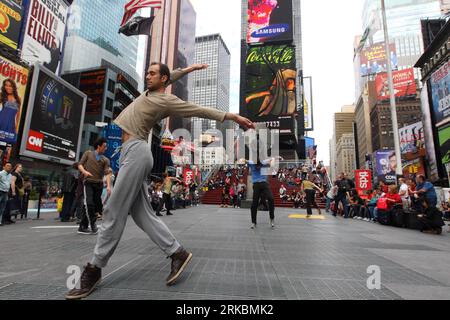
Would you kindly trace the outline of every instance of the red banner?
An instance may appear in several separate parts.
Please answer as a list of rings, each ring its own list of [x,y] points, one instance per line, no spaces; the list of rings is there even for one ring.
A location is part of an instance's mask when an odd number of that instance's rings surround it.
[[[406,96],[415,95],[417,90],[414,76],[414,72],[413,68],[409,68],[411,69],[407,69],[393,72],[394,89],[396,97],[402,97]],[[390,98],[388,79],[387,73],[379,73],[376,78],[376,84],[377,100],[386,100]]]
[[[193,170],[185,168],[183,174],[184,183],[185,185],[189,185],[194,179],[194,174]]]
[[[356,188],[358,192],[367,191],[373,190],[372,189],[372,175],[370,170],[356,170],[355,172]]]

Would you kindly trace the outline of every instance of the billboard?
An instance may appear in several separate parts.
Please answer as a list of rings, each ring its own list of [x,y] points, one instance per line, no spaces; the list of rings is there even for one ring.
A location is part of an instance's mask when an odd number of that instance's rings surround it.
[[[54,0],[50,1],[42,0],[30,0],[24,36],[22,44],[22,59],[31,63],[39,62],[51,71],[57,74],[59,74],[61,55],[64,45],[65,34],[68,10],[68,6],[64,0]]]
[[[399,129],[400,143],[400,147],[401,153],[403,158],[410,160],[419,157],[426,157],[425,142],[425,136],[423,124],[422,122],[419,122]]]
[[[425,175],[425,167],[423,158],[419,158],[409,161],[403,162],[402,166],[403,176],[407,179],[412,179],[418,175],[421,174],[421,175]]]
[[[383,72],[387,72],[386,56],[387,56],[385,43],[376,43],[369,47],[362,50],[360,57],[360,70],[361,76],[366,76],[371,74],[375,74]],[[395,44],[390,44],[389,53],[388,53],[391,59],[392,69],[395,70],[398,68],[398,61]]]
[[[431,85],[432,96],[433,106],[433,111],[435,119],[435,125],[439,127],[445,124],[450,121],[450,78],[449,74],[450,68],[450,61],[447,61],[442,67],[432,74],[430,81]]]
[[[247,43],[251,44],[281,41],[293,41],[293,15],[292,0],[248,0],[248,18]]]
[[[118,173],[119,169],[120,147],[122,146],[122,129],[118,126],[114,124],[110,124],[103,128],[102,136],[107,139],[107,149],[105,155],[110,161],[110,165],[113,172]]]
[[[442,163],[443,165],[448,164],[450,163],[450,126],[447,127],[438,131],[440,149],[442,158]]]
[[[88,96],[88,99],[86,107],[86,115],[101,115],[104,97],[106,78],[106,69],[100,69],[98,70],[82,72],[80,78],[79,89]]]
[[[311,159],[311,155],[315,154],[314,153],[314,147],[316,146],[315,143],[315,138],[305,137],[305,144],[306,156]]]
[[[358,193],[362,193],[364,191],[368,191],[372,190],[372,174],[370,170],[356,170],[355,173],[355,182]]]
[[[396,97],[416,96],[416,84],[414,76],[414,69],[412,68],[396,71],[393,72],[394,91]],[[387,73],[381,73],[376,76],[376,86],[377,100],[381,101],[390,99],[390,93],[389,88],[388,77]]]
[[[241,106],[241,114],[245,115],[254,122],[259,123],[281,122],[281,118],[290,118],[297,113],[296,96],[296,80],[297,74],[295,56],[295,47],[288,45],[283,45],[279,46],[249,47],[246,62],[245,104]]]
[[[312,78],[310,77],[304,77],[303,80],[303,98],[304,118],[305,122],[304,129],[306,131],[313,131],[313,109],[312,88]]]
[[[374,158],[376,162],[376,172],[378,181],[382,181],[388,184],[395,184],[397,180],[396,175],[396,165],[397,167],[395,152],[394,150],[384,150],[375,152]]]
[[[78,160],[87,96],[76,88],[54,74],[49,70],[37,64],[35,64],[31,89],[25,123],[21,147],[20,154],[29,157],[71,165]]]
[[[10,0],[0,0],[0,41],[4,44],[13,49],[17,49],[20,36],[21,29],[24,12],[23,7],[15,2]]]
[[[26,89],[29,81],[29,69],[14,63],[0,56],[0,84],[1,88],[0,99],[0,141],[9,144],[13,144],[17,142],[17,136],[20,131],[19,126],[22,112]]]

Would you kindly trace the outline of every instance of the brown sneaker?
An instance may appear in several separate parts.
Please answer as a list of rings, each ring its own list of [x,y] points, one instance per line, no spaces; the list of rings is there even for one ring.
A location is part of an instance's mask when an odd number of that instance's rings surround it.
[[[90,295],[95,288],[97,284],[101,281],[101,269],[95,266],[88,263],[83,272],[81,276],[80,283],[80,289],[73,289],[66,294],[65,298],[68,300],[76,300],[85,298]]]
[[[184,270],[187,265],[191,260],[193,255],[192,254],[192,253],[186,251],[185,249],[181,248],[181,249],[171,256],[172,260],[171,268],[171,272],[167,279],[166,280],[166,284],[169,286],[173,285],[178,278]]]

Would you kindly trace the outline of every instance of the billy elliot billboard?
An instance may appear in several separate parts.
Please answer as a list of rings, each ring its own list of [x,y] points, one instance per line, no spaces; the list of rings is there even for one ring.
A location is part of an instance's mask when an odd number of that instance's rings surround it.
[[[434,72],[430,80],[431,84],[432,98],[433,104],[432,108],[435,118],[435,122],[436,126],[440,127],[444,125],[450,121],[450,61],[448,61],[438,70]]]
[[[293,41],[293,15],[292,0],[248,0],[248,19],[247,42],[249,44],[264,43],[280,41]]]
[[[416,96],[416,84],[414,76],[414,69],[412,68],[393,72],[394,91],[396,97],[401,97]],[[376,76],[376,87],[377,99],[380,101],[391,99],[390,98],[389,86],[387,73],[381,73]]]
[[[383,72],[387,72],[387,68],[386,57],[390,56],[391,61],[393,70],[396,70],[398,67],[398,61],[395,44],[391,44],[388,53],[384,43],[377,43],[361,51],[361,55],[360,62],[361,63],[360,70],[361,76],[366,76],[372,74],[377,74]]]
[[[24,36],[22,44],[22,59],[31,63],[40,62],[51,71],[57,74],[59,74],[61,55],[64,45],[65,34],[68,10],[68,4],[63,0],[30,0]]]
[[[10,0],[0,0],[0,41],[9,47],[13,49],[17,49],[19,40],[22,22],[24,11],[22,6],[15,2]]]
[[[0,141],[9,144],[13,144],[17,142],[17,137],[20,130],[19,126],[21,117],[26,90],[29,80],[29,69],[14,63],[0,56],[0,86],[1,90],[0,99]]]
[[[49,70],[36,64],[34,68],[32,83],[20,152],[21,155],[39,159],[71,165],[78,160],[87,96],[83,93],[62,79],[58,77]]]
[[[248,50],[246,64],[245,104],[241,106],[241,114],[246,116],[256,123],[265,123],[268,128],[273,129],[280,129],[280,133],[293,133],[294,127],[294,117],[297,111],[296,96],[296,80],[297,76],[295,56],[295,47],[288,45],[250,47]]]

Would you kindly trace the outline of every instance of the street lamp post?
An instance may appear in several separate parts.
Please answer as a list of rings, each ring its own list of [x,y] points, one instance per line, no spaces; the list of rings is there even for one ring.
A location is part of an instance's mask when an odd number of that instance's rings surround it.
[[[389,40],[387,25],[386,13],[385,4],[385,0],[381,0],[381,4],[383,21],[384,34],[386,53],[386,58],[388,75],[388,79],[390,95],[391,118],[392,122],[394,140],[396,160],[397,162],[396,174],[401,176],[403,172],[402,167],[400,144],[397,115],[395,95],[393,79],[392,65],[391,62]]]

